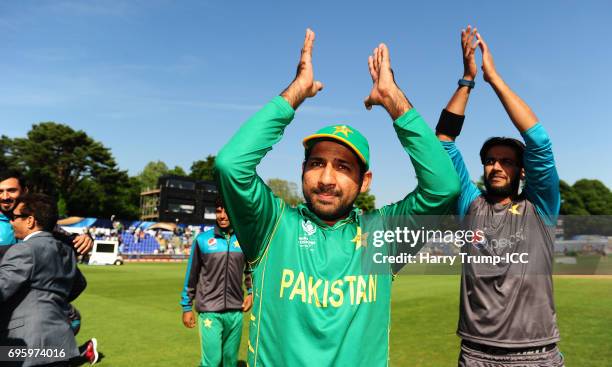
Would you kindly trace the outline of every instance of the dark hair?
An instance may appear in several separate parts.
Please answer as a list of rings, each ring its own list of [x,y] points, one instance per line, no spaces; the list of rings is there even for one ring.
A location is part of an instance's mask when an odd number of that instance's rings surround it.
[[[0,170],[0,182],[13,178],[17,180],[22,190],[26,190],[26,182],[24,178],[19,171],[18,171],[14,169],[2,169],[4,170]]]
[[[367,170],[365,163],[361,160],[353,150],[353,149],[349,147],[345,144],[339,141],[332,141],[334,142],[343,145],[348,148],[350,149],[350,150],[355,156],[357,160],[359,167],[360,176],[360,181],[364,179],[363,178]],[[315,141],[311,146],[310,144],[310,148],[305,149],[305,153],[304,162],[305,164],[307,162],[312,152],[312,149],[317,142],[321,141],[320,139],[319,141]]]
[[[33,193],[26,193],[17,200],[17,204],[21,203],[23,206],[21,210],[23,215],[24,214],[30,215],[34,217],[38,225],[43,231],[52,232],[56,225],[58,218],[58,210],[56,201],[49,196],[43,194]]]
[[[517,162],[518,167],[523,168],[523,156],[525,148],[525,144],[519,140],[513,138],[503,137],[491,137],[484,143],[480,151],[480,158],[483,165],[485,164],[486,156],[488,152],[492,147],[497,146],[505,146],[510,148],[514,150],[517,156]]]
[[[216,196],[215,201],[215,208],[216,208],[220,207],[225,208],[225,206],[221,195],[220,194]]]

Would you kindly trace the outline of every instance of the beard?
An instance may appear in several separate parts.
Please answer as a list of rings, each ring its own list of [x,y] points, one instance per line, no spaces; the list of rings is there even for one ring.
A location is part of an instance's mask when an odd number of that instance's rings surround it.
[[[354,201],[356,200],[358,194],[350,200],[346,201],[342,200],[343,192],[337,189],[315,188],[308,192],[303,188],[303,194],[307,205],[310,210],[321,219],[325,221],[334,221],[347,216],[353,208]],[[317,194],[329,194],[341,199],[339,203],[325,203],[315,199]]]
[[[495,187],[491,185],[490,181],[492,177],[485,178],[484,182],[486,189],[487,194],[497,197],[508,197],[517,196],[520,183],[520,177],[517,175],[513,180],[505,185],[500,187],[499,186]]]
[[[11,212],[14,208],[15,204],[15,200],[13,199],[6,199],[0,201],[0,211],[6,214],[7,213]]]

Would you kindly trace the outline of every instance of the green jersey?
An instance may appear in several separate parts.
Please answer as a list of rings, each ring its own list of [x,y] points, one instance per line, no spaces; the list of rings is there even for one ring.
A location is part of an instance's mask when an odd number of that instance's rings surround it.
[[[357,209],[332,226],[327,225],[304,205],[290,207],[273,194],[256,172],[256,167],[267,152],[281,139],[284,129],[293,120],[294,110],[281,96],[275,98],[245,123],[219,153],[216,159],[216,174],[225,205],[244,253],[253,270],[254,304],[250,321],[248,352],[249,366],[384,366],[388,364],[391,286],[393,275],[390,268],[385,271],[371,271],[363,260],[368,248],[362,229],[364,215]],[[384,207],[368,214],[378,217],[445,213],[451,208],[459,190],[459,181],[451,161],[432,131],[416,111],[411,109],[393,123],[402,145],[409,154],[416,171],[419,186],[401,201]]]

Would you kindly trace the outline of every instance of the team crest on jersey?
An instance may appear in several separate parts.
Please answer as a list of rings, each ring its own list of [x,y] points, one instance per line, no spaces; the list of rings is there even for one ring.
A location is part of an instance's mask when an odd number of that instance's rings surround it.
[[[316,227],[310,220],[306,220],[301,222],[302,228],[305,234],[298,237],[298,241],[300,248],[308,249],[309,250],[313,250],[316,243],[316,241],[310,237],[316,232]]]
[[[302,222],[302,227],[306,234],[310,236],[314,234],[316,231],[316,227],[311,221],[307,220]]]
[[[509,208],[509,212],[513,214],[514,215],[519,215],[521,214],[519,210],[518,211],[519,204],[514,204]]]
[[[207,240],[208,247],[216,247],[217,241],[215,238],[211,238]]]

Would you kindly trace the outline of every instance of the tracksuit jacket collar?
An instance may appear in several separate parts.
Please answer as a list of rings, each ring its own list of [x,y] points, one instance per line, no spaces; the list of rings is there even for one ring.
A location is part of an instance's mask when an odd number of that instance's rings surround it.
[[[226,232],[221,229],[218,224],[215,224],[214,229],[214,236],[217,237],[221,238],[225,238],[228,233],[231,237],[234,233],[234,232],[231,228],[229,232]]]

